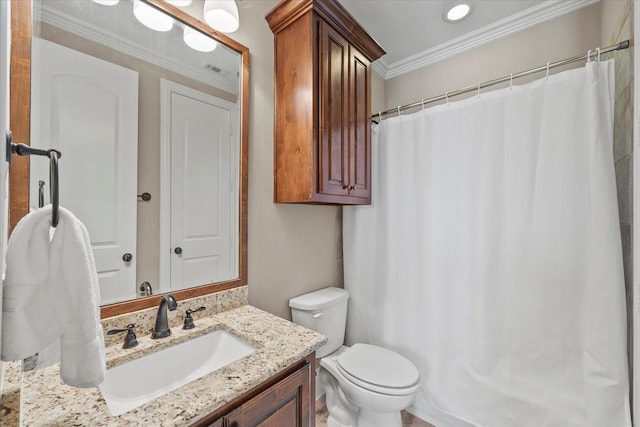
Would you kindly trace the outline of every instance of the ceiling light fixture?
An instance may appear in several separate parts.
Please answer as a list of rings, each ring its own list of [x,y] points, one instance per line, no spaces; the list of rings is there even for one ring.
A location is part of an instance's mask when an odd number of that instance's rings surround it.
[[[118,0],[91,0],[96,3],[107,6],[111,6],[115,5],[120,1]]]
[[[159,10],[139,0],[134,0],[133,5],[133,13],[137,20],[147,27],[156,31],[167,32],[173,27],[173,19]]]
[[[213,39],[198,31],[190,27],[184,27],[183,39],[186,44],[193,49],[202,52],[210,52],[214,50],[217,46],[217,42]]]
[[[208,25],[209,25],[216,30],[225,33],[230,33],[236,31],[239,27],[239,18],[238,9],[235,0],[205,0],[203,12],[204,18]]]
[[[444,15],[444,20],[447,22],[458,22],[465,18],[469,16],[472,11],[472,4],[468,2],[458,2],[447,9]]]
[[[168,3],[174,6],[180,7],[184,7],[189,6],[192,2],[192,0],[166,0]]]

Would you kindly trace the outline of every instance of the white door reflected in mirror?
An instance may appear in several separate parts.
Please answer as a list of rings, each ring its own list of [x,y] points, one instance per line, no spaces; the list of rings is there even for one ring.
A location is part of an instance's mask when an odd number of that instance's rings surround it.
[[[53,148],[63,152],[59,170],[60,204],[74,213],[86,226],[90,236],[100,283],[101,303],[109,303],[136,298],[136,255],[138,108],[138,73],[134,71],[39,38],[33,38],[31,145],[41,149]],[[30,175],[30,209],[39,208],[39,181],[44,182],[47,187],[44,192],[48,201],[49,169],[47,162],[31,162]],[[123,259],[124,254],[133,254],[128,262]]]
[[[225,43],[208,37],[205,32],[192,30],[181,20],[162,14],[173,22],[169,32],[150,31],[133,16],[133,0],[122,0],[110,6],[88,1],[53,1],[33,0],[32,103],[32,144],[62,150],[60,165],[60,204],[75,213],[88,228],[99,272],[102,304],[112,304],[140,297],[140,284],[149,283],[153,294],[237,280],[240,276],[241,236],[240,199],[241,126],[242,84],[242,55]],[[45,199],[48,204],[48,173],[45,162],[31,162],[30,208],[38,207],[39,180],[45,181]],[[164,81],[180,89],[168,106],[162,106]],[[184,43],[184,34],[196,35],[199,49],[195,50]],[[180,105],[173,117],[162,112],[169,109],[172,102]],[[45,94],[40,87],[45,79],[50,87]],[[142,193],[149,193],[152,198],[137,198]],[[182,249],[182,255],[175,254],[176,246]],[[130,262],[122,258],[131,253]]]

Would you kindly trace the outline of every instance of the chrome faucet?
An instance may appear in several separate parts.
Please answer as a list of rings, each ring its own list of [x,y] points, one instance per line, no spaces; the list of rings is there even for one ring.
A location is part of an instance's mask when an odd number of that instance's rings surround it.
[[[167,336],[171,335],[171,331],[168,325],[167,310],[175,311],[177,307],[177,303],[174,297],[168,294],[161,300],[158,309],[156,321],[155,326],[152,333],[151,338],[155,339],[167,337]]]
[[[140,286],[141,296],[149,296],[153,295],[152,287],[148,281],[144,281]]]

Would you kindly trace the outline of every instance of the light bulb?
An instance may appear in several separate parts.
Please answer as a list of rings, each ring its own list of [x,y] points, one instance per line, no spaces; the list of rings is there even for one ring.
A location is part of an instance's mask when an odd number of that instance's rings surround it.
[[[136,19],[144,25],[153,30],[165,32],[171,30],[173,23],[173,19],[169,16],[149,5],[138,0],[134,0],[133,7],[133,12]]]
[[[118,0],[91,0],[96,3],[107,6],[111,6],[115,5],[120,1]]]
[[[217,42],[213,39],[198,31],[190,27],[185,27],[184,29],[183,38],[184,42],[190,47],[195,50],[203,52],[210,52],[214,50],[217,46]]]
[[[236,31],[239,27],[239,16],[237,6],[234,0],[205,0],[203,13],[205,21],[213,28],[224,33],[230,33]]]
[[[178,7],[184,7],[189,6],[192,2],[192,0],[166,0],[168,3]]]

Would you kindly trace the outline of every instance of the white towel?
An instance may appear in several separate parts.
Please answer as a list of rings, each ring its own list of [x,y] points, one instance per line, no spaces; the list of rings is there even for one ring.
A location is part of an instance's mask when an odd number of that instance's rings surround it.
[[[77,387],[94,387],[102,382],[106,371],[104,338],[99,316],[100,295],[95,264],[88,234],[84,225],[69,210],[59,207],[59,223],[51,239],[50,234],[51,204],[25,216],[18,224],[11,235],[7,249],[7,270],[3,290],[2,347],[0,358],[4,360],[20,360],[39,352],[38,367],[42,367],[53,355],[60,353],[60,376],[66,384]]]

